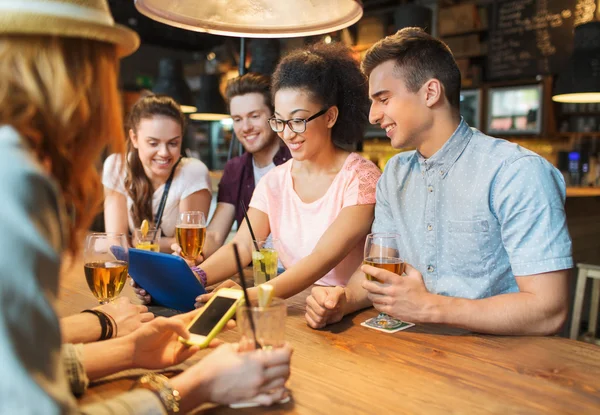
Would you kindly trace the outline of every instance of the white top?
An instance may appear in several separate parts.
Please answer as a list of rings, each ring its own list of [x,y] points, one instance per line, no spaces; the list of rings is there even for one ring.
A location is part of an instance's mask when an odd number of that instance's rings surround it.
[[[170,237],[174,236],[180,201],[194,193],[205,189],[211,192],[212,187],[208,169],[204,163],[194,158],[182,158],[174,175],[168,195],[163,215],[161,227],[163,236]],[[104,163],[102,182],[105,187],[118,192],[126,196],[129,227],[132,232],[134,228],[131,213],[133,201],[124,187],[125,169],[121,168],[122,162],[121,155],[113,154],[108,157]],[[152,202],[152,212],[156,215],[164,189],[164,184],[154,191]]]
[[[275,164],[272,162],[266,166],[261,168],[262,167],[258,167],[255,163],[254,158],[252,158],[253,172],[254,176],[255,186],[256,186],[263,176],[267,174],[267,173],[275,167]]]

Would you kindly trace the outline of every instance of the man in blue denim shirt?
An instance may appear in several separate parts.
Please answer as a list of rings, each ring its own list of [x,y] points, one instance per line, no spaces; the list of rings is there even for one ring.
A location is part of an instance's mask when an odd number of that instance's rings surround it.
[[[306,318],[309,325],[316,328],[338,321],[346,314],[372,304],[378,310],[405,321],[448,324],[479,332],[499,334],[550,334],[560,330],[568,310],[567,283],[569,269],[573,266],[571,247],[564,211],[565,185],[560,173],[543,158],[514,144],[487,136],[469,127],[459,115],[460,73],[450,51],[444,43],[415,28],[407,28],[380,41],[368,51],[362,67],[368,77],[372,101],[370,121],[384,128],[394,148],[415,147],[416,151],[403,152],[390,160],[378,184],[373,232],[393,232],[399,234],[399,251],[407,263],[406,276],[401,276],[382,269],[364,265],[353,276],[347,287],[317,287],[308,298]],[[364,272],[383,282],[366,281]]]

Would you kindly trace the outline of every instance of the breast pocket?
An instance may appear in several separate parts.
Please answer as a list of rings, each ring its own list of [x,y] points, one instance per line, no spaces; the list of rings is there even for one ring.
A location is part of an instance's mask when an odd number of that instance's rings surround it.
[[[448,223],[450,238],[447,248],[450,263],[453,273],[462,277],[468,278],[489,276],[493,249],[490,243],[490,232],[488,220],[470,220],[468,221],[449,221]]]

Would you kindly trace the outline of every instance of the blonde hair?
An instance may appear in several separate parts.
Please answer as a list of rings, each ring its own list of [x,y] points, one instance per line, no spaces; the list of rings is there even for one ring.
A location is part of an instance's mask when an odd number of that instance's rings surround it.
[[[70,236],[68,248],[72,253],[77,253],[83,230],[87,230],[100,209],[103,197],[101,184],[96,164],[103,150],[108,146],[112,152],[123,152],[125,140],[122,122],[121,103],[117,87],[118,63],[115,46],[107,43],[90,40],[44,36],[1,36],[0,41],[0,124],[11,125],[28,141],[40,161],[48,166],[50,174],[58,182],[64,199],[73,219],[67,226]]]

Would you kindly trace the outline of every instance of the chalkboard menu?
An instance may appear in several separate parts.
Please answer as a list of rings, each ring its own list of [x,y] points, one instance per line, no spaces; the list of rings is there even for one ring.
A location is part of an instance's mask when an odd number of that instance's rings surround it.
[[[487,74],[489,80],[533,77],[539,74],[555,74],[560,72],[573,47],[573,30],[575,26],[593,19],[596,7],[596,0],[497,0],[492,6]]]

